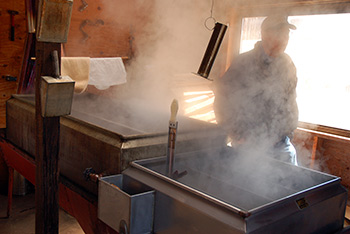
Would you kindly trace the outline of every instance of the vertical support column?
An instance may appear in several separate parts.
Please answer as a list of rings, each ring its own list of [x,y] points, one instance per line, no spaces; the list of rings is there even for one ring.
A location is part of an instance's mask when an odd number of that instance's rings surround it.
[[[317,136],[314,136],[313,139],[313,144],[311,157],[310,168],[313,169],[317,169],[315,163],[316,165],[316,160],[323,154],[320,151],[322,147],[323,141],[323,139]]]
[[[35,158],[36,164],[36,190],[35,194],[36,206],[36,217],[35,234],[49,233],[52,234],[58,233],[59,215],[58,184],[59,176],[58,161],[60,126],[59,121],[61,117],[47,117],[43,118],[41,115],[41,101],[40,86],[41,76],[46,75],[53,75],[55,68],[54,68],[51,56],[52,51],[57,50],[60,54],[61,43],[56,43],[36,42],[36,61],[35,94],[36,126],[36,154]]]
[[[315,162],[316,158],[316,156],[318,145],[318,138],[319,137],[315,136],[314,135],[313,140],[312,152],[311,157],[310,168],[314,169]]]
[[[8,173],[9,171],[8,180],[8,201],[7,214],[7,218],[11,217],[10,216],[11,211],[12,207],[12,199],[13,191],[14,175],[14,169],[10,166],[8,166]]]
[[[59,153],[60,123],[60,116],[68,113],[70,110],[63,113],[50,115],[46,112],[48,105],[50,110],[56,110],[58,106],[62,103],[60,90],[54,90],[46,88],[42,88],[42,80],[45,80],[48,85],[47,80],[41,78],[48,76],[47,78],[50,82],[50,77],[56,79],[60,73],[59,66],[61,55],[60,51],[62,43],[66,42],[68,34],[72,10],[73,0],[58,0],[54,1],[46,0],[36,0],[35,2],[37,15],[36,20],[36,60],[35,95],[36,137],[36,196],[36,220],[35,233],[40,234],[47,233],[54,234],[58,234],[59,214],[59,200],[58,196],[59,184],[59,167],[58,169]],[[44,104],[40,101],[46,102],[50,98],[49,89],[53,92],[55,103],[50,102],[45,104],[45,109],[43,109]],[[71,107],[72,98],[74,89],[74,81],[72,84],[73,89],[69,89],[70,96],[68,106]],[[56,84],[55,88],[62,86]],[[67,91],[64,86],[63,91]]]

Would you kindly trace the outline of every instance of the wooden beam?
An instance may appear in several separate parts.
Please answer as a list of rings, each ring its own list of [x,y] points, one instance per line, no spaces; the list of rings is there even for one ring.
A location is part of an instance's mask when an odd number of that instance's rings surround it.
[[[338,134],[334,134],[325,132],[323,131],[312,130],[305,128],[299,127],[298,126],[297,131],[302,132],[309,134],[313,136],[316,136],[323,139],[327,139],[329,140],[342,142],[348,144],[350,143],[350,137],[342,136]]]
[[[59,214],[58,191],[58,182],[59,176],[58,163],[59,141],[59,129],[60,131],[59,117],[52,117],[42,118],[41,113],[40,82],[42,75],[53,76],[54,72],[54,68],[51,56],[52,51],[58,50],[60,59],[60,53],[61,43],[54,43],[36,42],[36,62],[35,93],[36,127],[36,154],[35,158],[36,162],[36,192],[35,196],[36,200],[36,218],[35,233],[39,234],[46,233],[58,233]]]
[[[12,198],[13,190],[14,174],[14,168],[13,168],[10,166],[8,166],[8,197],[8,201],[7,214],[7,218],[11,217],[10,216],[11,211],[12,207]]]

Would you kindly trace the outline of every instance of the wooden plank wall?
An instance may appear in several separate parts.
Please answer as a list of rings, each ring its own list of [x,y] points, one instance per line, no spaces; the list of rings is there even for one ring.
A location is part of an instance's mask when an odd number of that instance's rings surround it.
[[[320,148],[323,152],[323,159],[329,171],[333,174],[339,176],[342,180],[342,184],[348,189],[350,189],[350,141],[346,142],[340,142],[328,139],[324,140],[320,146]],[[349,200],[350,198],[350,194],[348,194]]]
[[[135,45],[136,40],[144,33],[144,25],[148,23],[149,17],[152,12],[153,0],[146,1],[130,0],[126,1],[122,0],[76,0],[73,4],[73,10],[69,34],[67,43],[63,44],[63,56],[112,57],[123,57],[128,59],[132,59],[134,54],[137,49]],[[0,128],[6,127],[5,109],[6,101],[10,98],[11,94],[16,93],[17,89],[27,33],[27,29],[25,0],[0,1],[0,28],[1,32],[6,32],[0,34],[0,117]],[[10,16],[7,10],[15,10],[19,12],[15,17],[15,41],[10,41]],[[17,77],[17,82],[6,81],[2,77],[8,75]]]
[[[6,81],[3,77],[8,75],[19,78],[20,68],[22,63],[23,51],[27,33],[25,32],[27,31],[25,10],[25,0],[13,0],[9,1],[0,1],[0,33],[1,31],[0,38],[0,128],[6,127],[6,116],[5,109],[6,102],[11,96],[11,94],[16,93],[18,81]],[[7,10],[14,10],[20,13],[14,17],[15,27],[15,36],[14,41],[10,41],[10,23],[11,25],[10,16]]]
[[[341,184],[349,190],[350,188],[350,138],[346,137],[342,137],[334,135],[305,129],[299,128],[295,131],[293,142],[296,148],[298,157],[299,165],[341,177]],[[348,194],[348,199],[350,202],[350,194]]]
[[[86,0],[82,1],[76,0],[73,5],[73,10],[68,40],[63,46],[63,56],[74,57],[82,56],[91,57],[117,57],[132,58],[135,50],[135,41],[143,32],[144,24],[148,23],[148,17],[152,10],[153,0],[146,1],[130,0],[105,0],[101,1],[91,0]]]

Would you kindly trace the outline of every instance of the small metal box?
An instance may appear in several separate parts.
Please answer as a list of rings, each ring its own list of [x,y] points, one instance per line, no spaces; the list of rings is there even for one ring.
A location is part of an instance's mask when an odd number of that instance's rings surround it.
[[[98,218],[115,230],[122,233],[152,233],[153,225],[154,201],[154,191],[150,188],[142,183],[125,175],[119,174],[116,175],[104,177],[99,180],[98,201]]]
[[[75,82],[68,76],[64,76],[60,78],[55,78],[48,76],[42,76],[41,83],[41,95],[42,117],[56,117],[60,116],[69,115],[71,112],[72,103],[74,91],[74,86]]]
[[[70,24],[73,5],[73,0],[39,0],[39,3],[37,33],[36,33],[38,41],[49,42],[63,43],[67,42],[68,35]]]

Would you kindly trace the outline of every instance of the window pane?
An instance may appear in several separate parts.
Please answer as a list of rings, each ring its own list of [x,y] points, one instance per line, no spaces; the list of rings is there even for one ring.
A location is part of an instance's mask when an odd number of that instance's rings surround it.
[[[297,68],[298,82],[297,91],[298,97],[297,99],[300,113],[299,120],[305,122],[350,130],[350,31],[348,28],[350,24],[350,14],[329,14],[327,15],[293,16],[289,16],[289,22],[297,26],[297,30],[291,30],[289,43],[286,52],[293,60]],[[247,51],[253,48],[255,43],[260,39],[260,25],[265,17],[255,17],[251,18],[245,18],[242,25],[241,52]]]

